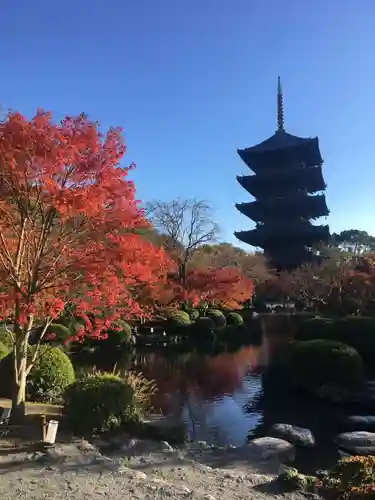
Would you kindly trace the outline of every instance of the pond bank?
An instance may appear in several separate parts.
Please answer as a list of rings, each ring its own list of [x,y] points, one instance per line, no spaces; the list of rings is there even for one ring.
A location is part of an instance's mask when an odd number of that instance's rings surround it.
[[[273,481],[277,472],[277,464],[273,462],[259,463],[237,460],[236,449],[213,449],[202,443],[197,443],[192,447],[173,448],[169,444],[127,439],[117,451],[104,455],[98,447],[83,440],[75,440],[68,443],[59,443],[52,449],[43,452],[14,449],[12,453],[4,454],[4,447],[0,454],[0,468],[2,477],[0,483],[0,497],[12,500],[40,500],[47,498],[76,500],[83,498],[98,500],[109,497],[111,500],[136,499],[148,500],[165,498],[203,500],[245,499],[266,500],[280,498],[284,495]],[[301,494],[295,493],[287,497],[301,500],[305,497]]]

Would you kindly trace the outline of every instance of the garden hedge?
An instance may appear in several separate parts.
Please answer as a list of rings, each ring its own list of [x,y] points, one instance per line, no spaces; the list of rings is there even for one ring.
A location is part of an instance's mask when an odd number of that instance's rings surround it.
[[[175,326],[182,325],[186,325],[190,324],[190,317],[188,313],[184,311],[180,310],[174,310],[173,309],[165,311],[165,315],[168,321]]]
[[[144,411],[152,392],[152,386],[143,376],[129,373],[128,377],[122,377],[113,373],[104,373],[97,372],[88,375],[77,381],[67,389],[64,397],[65,401],[64,413],[69,426],[76,434],[83,435],[112,431],[119,428],[127,423],[138,423]]]
[[[27,399],[31,401],[52,403],[55,402],[60,402],[62,395],[68,386],[74,382],[75,378],[74,368],[69,358],[61,349],[45,345],[41,347],[40,354],[27,379],[26,394]],[[13,353],[10,353],[0,361],[0,396],[10,398],[12,394],[14,375],[14,360]],[[30,346],[29,351],[30,356],[32,355],[34,348]]]
[[[294,385],[314,394],[320,396],[334,397],[343,395],[360,387],[364,380],[364,366],[362,358],[354,348],[343,343],[329,340],[319,339],[314,340],[294,342],[291,346],[290,352],[288,356],[288,369]]]
[[[69,357],[59,348],[46,346],[42,346],[36,362],[31,371],[27,381],[27,391],[28,399],[33,401],[48,402],[59,402],[67,387],[75,381],[75,374],[73,366]]]
[[[317,318],[305,321],[301,324],[297,333],[297,340],[303,340],[324,339],[342,342],[355,348],[362,357],[367,367],[375,371],[375,319],[367,317],[362,317],[348,316],[350,317],[333,319],[329,318]]]
[[[98,341],[98,345],[103,347],[120,348],[129,344],[131,340],[132,336],[132,329],[130,325],[124,321],[120,320],[115,320],[113,327],[109,329],[107,333],[108,335],[107,339]]]
[[[239,313],[233,312],[229,312],[226,317],[227,322],[228,326],[234,325],[232,326],[239,326],[243,325],[244,321],[242,317]]]
[[[208,309],[206,313],[207,317],[212,319],[217,329],[221,329],[225,328],[227,323],[224,315],[220,310],[214,309]]]
[[[205,337],[210,336],[214,333],[216,326],[214,320],[209,317],[201,317],[196,320],[196,322],[191,326],[192,332],[194,335],[201,336]]]
[[[194,321],[199,318],[200,315],[198,310],[196,309],[192,309],[188,311],[189,316],[191,321]]]

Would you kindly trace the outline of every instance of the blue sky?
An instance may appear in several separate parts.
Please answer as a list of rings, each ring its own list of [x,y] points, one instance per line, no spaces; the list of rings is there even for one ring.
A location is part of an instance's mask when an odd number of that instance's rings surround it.
[[[215,215],[222,228],[222,238],[236,243],[232,231],[250,228],[250,222],[234,208],[234,203],[248,201],[251,197],[236,183],[236,175],[249,172],[236,153],[237,149],[253,145],[274,133],[276,126],[276,96],[277,76],[281,75],[284,94],[286,130],[298,136],[319,136],[327,185],[327,202],[331,212],[328,221],[333,232],[348,228],[359,228],[375,234],[375,28],[375,0],[327,0],[319,2],[292,0],[67,0],[60,2],[49,0],[18,1],[2,0],[0,8],[2,27],[0,33],[2,71],[0,101],[3,109],[13,108],[31,116],[38,106],[51,110],[57,120],[65,114],[85,112],[105,129],[112,125],[124,127],[128,148],[128,161],[138,164],[133,176],[140,200],[198,197],[208,199],[215,209]]]

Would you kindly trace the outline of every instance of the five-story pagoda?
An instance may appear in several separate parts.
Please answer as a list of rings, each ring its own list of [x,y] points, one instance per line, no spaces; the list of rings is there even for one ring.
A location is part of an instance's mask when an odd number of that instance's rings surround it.
[[[278,82],[277,111],[277,130],[275,134],[261,143],[246,149],[238,150],[238,154],[255,175],[237,176],[237,180],[244,189],[256,199],[252,202],[236,204],[238,210],[255,222],[256,226],[253,230],[236,232],[233,234],[240,240],[253,246],[262,248],[273,266],[279,269],[289,269],[314,260],[312,246],[317,243],[329,241],[329,229],[327,225],[313,225],[310,221],[329,214],[324,193],[326,186],[322,172],[323,161],[319,149],[318,138],[301,138],[287,133],[284,128],[283,98],[279,77]]]

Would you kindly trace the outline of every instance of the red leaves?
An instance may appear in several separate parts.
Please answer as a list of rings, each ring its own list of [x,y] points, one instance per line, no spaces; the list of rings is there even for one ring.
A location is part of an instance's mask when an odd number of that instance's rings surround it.
[[[176,298],[181,301],[190,301],[196,305],[202,302],[206,302],[212,305],[233,308],[237,308],[241,307],[242,303],[250,299],[253,293],[253,283],[236,268],[227,268],[215,269],[214,267],[205,269],[194,269],[187,273],[186,287],[184,288],[178,284],[175,287]]]
[[[149,226],[135,199],[134,183],[127,179],[128,170],[134,167],[121,167],[119,163],[126,150],[120,129],[112,129],[103,137],[95,123],[89,121],[84,115],[68,117],[59,124],[52,123],[50,114],[40,110],[32,120],[28,120],[18,113],[11,113],[5,122],[0,124],[0,224],[2,237],[0,241],[0,277],[2,285],[0,300],[3,317],[12,314],[17,303],[15,321],[25,326],[33,315],[43,319],[57,317],[67,303],[75,307],[80,316],[86,318],[86,330],[97,335],[104,326],[104,320],[96,319],[93,326],[90,320],[93,314],[98,318],[105,317],[108,321],[121,314],[128,316],[141,314],[143,301],[152,294],[153,287],[164,281],[169,262],[162,249],[156,248],[134,232],[137,228]]]

